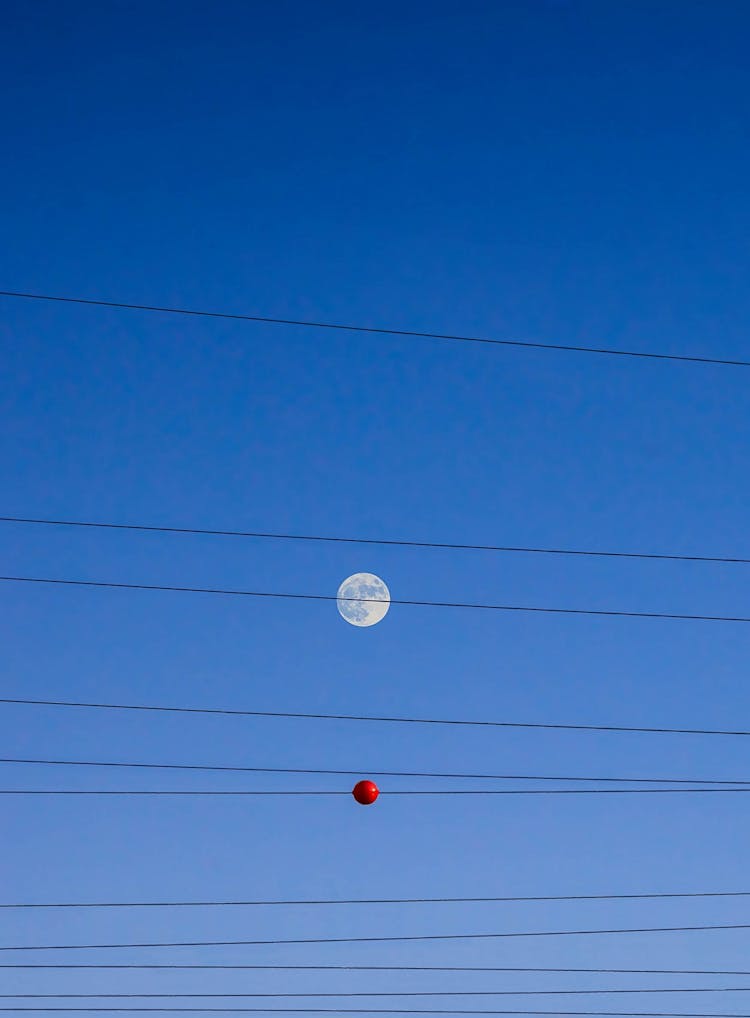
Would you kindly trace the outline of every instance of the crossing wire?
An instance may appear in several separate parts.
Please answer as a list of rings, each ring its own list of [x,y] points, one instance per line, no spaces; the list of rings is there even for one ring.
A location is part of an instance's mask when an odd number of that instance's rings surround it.
[[[173,585],[134,583],[20,576],[0,576],[0,582],[66,586],[86,588],[188,593],[256,598],[304,600],[327,602],[343,601],[364,604],[382,604],[384,599],[343,597],[336,595],[308,594],[283,592],[256,591],[228,588],[215,588]],[[641,618],[664,620],[740,623],[750,624],[750,617],[637,611],[530,606],[404,599],[390,599],[391,604],[409,606],[487,610],[503,612],[606,617]]]
[[[715,892],[668,892],[617,894],[602,894],[466,897],[326,899],[281,899],[149,901],[54,902],[0,903],[0,909],[34,909],[156,907],[296,906],[380,905],[387,904],[444,904],[467,903],[519,903],[542,902],[664,900],[735,898],[750,897],[750,891],[719,891]]]
[[[549,1011],[518,1009],[474,1009],[452,1008],[448,1009],[382,1008],[294,1008],[244,1007],[240,1008],[210,1007],[148,1007],[138,1006],[116,1007],[46,1007],[37,1006],[33,1007],[0,1007],[0,1012],[64,1012],[111,1013],[134,1012],[165,1013],[248,1013],[363,1014],[427,1014],[506,1015],[607,1016],[614,1018],[750,1018],[749,1014],[727,1013],[602,1011],[558,1010]]]
[[[656,734],[737,737],[750,737],[750,730],[671,727],[655,727],[569,723],[501,721],[494,720],[430,718],[401,716],[317,713],[313,712],[267,711],[226,708],[214,708],[167,705],[115,703],[5,697],[0,699],[0,704],[141,712],[193,714],[197,715],[278,719],[339,721],[352,722],[429,725],[539,730],[599,732],[633,734]]]
[[[186,535],[227,537],[382,546],[430,549],[552,555],[723,564],[750,564],[750,557],[740,557],[613,551],[581,549],[457,543],[395,539],[383,539],[282,533],[274,532],[131,524],[5,516],[0,516],[0,522],[33,525]]]
[[[438,789],[380,790],[380,796],[568,796],[591,795],[648,795],[671,794],[679,795],[720,794],[750,794],[750,787],[674,788],[609,788],[541,789]],[[301,797],[350,796],[351,792],[342,790],[231,790],[199,789],[178,790],[150,789],[0,789],[0,796],[67,796],[202,797],[252,797],[297,796]]]
[[[397,965],[328,965],[274,964],[136,963],[0,963],[0,969],[5,970],[150,970],[251,971],[334,971],[355,972],[366,971],[389,972],[393,971],[424,972],[539,973],[582,974],[700,975],[705,976],[750,976],[750,970],[609,968],[561,967],[461,966]]]
[[[315,998],[330,998],[459,997],[556,996],[639,994],[694,994],[740,992],[750,992],[750,986],[734,987],[644,988],[537,990],[478,990],[423,991],[285,992],[242,992],[186,993],[172,992],[168,993],[132,992],[108,993],[0,993],[0,1000],[11,999],[197,999],[220,998],[243,999],[268,998],[278,999]]]
[[[473,941],[505,939],[604,935],[731,931],[750,930],[750,924],[709,924],[693,926],[588,929],[544,931],[522,931],[458,934],[431,934],[352,937],[199,941],[36,945],[0,945],[0,951],[4,952],[52,950],[56,951],[149,948],[207,947],[212,946],[262,946],[359,943],[391,943],[469,940]]]
[[[381,770],[366,768],[352,769],[300,768],[257,766],[187,764],[115,761],[68,760],[59,759],[0,757],[0,764],[85,767],[210,772],[290,774],[354,776],[364,774],[381,777],[416,777],[432,779],[465,779],[560,782],[589,782],[637,784],[730,786],[750,786],[750,779],[659,778],[651,777],[608,777],[460,772],[428,772]]]
[[[28,300],[53,302],[116,309],[120,309],[224,320],[237,321],[335,331],[355,332],[364,334],[448,341],[487,345],[606,355],[611,356],[739,367],[750,367],[750,361],[711,357],[628,350],[614,348],[493,338],[454,334],[308,320],[303,320],[145,304],[15,291],[0,291],[0,296]]]

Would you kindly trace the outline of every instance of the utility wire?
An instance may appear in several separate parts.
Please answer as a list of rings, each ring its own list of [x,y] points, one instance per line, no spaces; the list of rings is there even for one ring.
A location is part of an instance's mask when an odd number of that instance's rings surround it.
[[[750,787],[671,788],[609,788],[539,789],[500,789],[380,790],[380,796],[536,796],[617,795],[692,794],[750,794]],[[94,796],[175,797],[308,796],[350,796],[350,791],[332,790],[221,790],[207,789],[171,790],[157,790],[45,789],[0,789],[0,796]]]
[[[16,963],[12,964],[0,964],[0,969],[17,970],[141,970],[280,971],[373,971],[382,972],[399,971],[510,973],[607,974],[688,975],[723,976],[750,976],[750,970],[660,969],[553,967],[470,966],[388,965],[307,965],[247,964],[165,963]]]
[[[416,717],[316,713],[309,712],[259,711],[225,708],[209,708],[144,704],[129,704],[22,698],[0,698],[0,704],[144,712],[171,713],[243,717],[360,722],[398,724],[439,725],[516,729],[553,730],[626,733],[635,734],[664,734],[739,737],[750,737],[750,730],[714,729],[581,724],[538,722],[519,722],[467,719],[448,719]]]
[[[520,781],[569,782],[588,782],[673,785],[750,786],[750,779],[702,779],[635,777],[608,777],[483,773],[390,771],[365,768],[352,769],[295,768],[248,766],[178,764],[168,763],[74,760],[0,757],[0,764],[86,767],[215,772],[293,774],[354,776],[364,774],[381,777],[416,777],[434,779],[474,779]]]
[[[5,582],[56,585],[92,588],[187,593],[263,598],[382,604],[384,599],[341,597],[337,595],[306,594],[282,592],[255,591],[227,588],[213,588],[85,580],[78,580],[21,576],[0,576],[0,581]],[[390,599],[390,604],[426,607],[471,609],[521,613],[536,613],[562,615],[640,618],[668,620],[715,622],[750,623],[750,617],[615,610],[507,605],[483,603],[449,602],[406,599]]]
[[[738,898],[750,897],[750,891],[720,891],[716,892],[662,892],[650,893],[519,896],[411,898],[325,899],[296,899],[274,900],[264,899],[230,900],[133,901],[0,903],[0,909],[34,909],[148,907],[215,907],[238,906],[327,906],[348,905],[488,903],[505,903],[644,900]]]
[[[354,937],[241,940],[119,943],[31,945],[0,945],[1,952],[52,950],[58,951],[114,949],[231,946],[262,946],[358,943],[380,943],[473,940],[487,940],[525,938],[662,933],[707,932],[749,930],[750,924],[714,924],[693,926],[566,930],[558,931],[533,931],[456,934],[438,934]]]
[[[750,986],[734,987],[656,988],[533,990],[485,990],[411,991],[301,992],[179,993],[175,992],[165,993],[34,993],[0,994],[0,999],[182,999],[229,998],[235,999],[278,998],[292,999],[297,998],[341,998],[450,997],[559,996],[635,994],[674,994],[742,992],[750,992]]]
[[[268,324],[402,337],[440,340],[501,346],[541,349],[671,361],[744,367],[750,367],[750,361],[664,353],[627,350],[612,348],[491,338],[400,329],[306,320],[299,320],[253,315],[121,302],[13,291],[0,291],[0,296],[90,306],[172,314],[187,316]]]
[[[85,1012],[108,1013],[135,1012],[166,1013],[279,1013],[332,1014],[447,1014],[502,1015],[609,1016],[613,1018],[750,1018],[748,1014],[726,1013],[660,1012],[588,1011],[555,1010],[551,1011],[510,1009],[502,1010],[466,1009],[452,1008],[448,1009],[382,1008],[291,1008],[245,1007],[239,1008],[205,1007],[104,1007],[0,1007],[0,1012]]]
[[[750,564],[750,557],[737,557],[595,550],[457,543],[294,534],[272,532],[161,526],[138,524],[120,524],[108,522],[99,522],[0,516],[0,522],[51,526],[189,535],[210,536],[335,543],[431,549],[533,554],[703,563],[726,564]]]

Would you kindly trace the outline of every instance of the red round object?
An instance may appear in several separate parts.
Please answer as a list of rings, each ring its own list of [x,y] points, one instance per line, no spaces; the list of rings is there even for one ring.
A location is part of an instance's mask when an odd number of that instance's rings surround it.
[[[352,795],[357,802],[362,805],[369,805],[375,802],[379,795],[379,790],[375,783],[369,780],[362,780],[355,785],[352,791]]]

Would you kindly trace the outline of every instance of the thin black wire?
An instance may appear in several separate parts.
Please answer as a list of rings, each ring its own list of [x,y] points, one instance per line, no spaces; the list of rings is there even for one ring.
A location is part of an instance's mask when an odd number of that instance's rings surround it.
[[[182,993],[132,993],[32,993],[0,994],[0,999],[194,999],[219,998],[246,999],[263,998],[351,998],[443,997],[550,996],[608,995],[627,994],[694,994],[737,992],[750,992],[750,986],[734,987],[582,989],[544,990],[492,990],[408,991],[302,992],[296,992]]]
[[[26,576],[0,576],[0,581],[21,583],[57,585],[92,588],[187,593],[279,599],[308,600],[331,602],[342,601],[357,603],[382,604],[384,599],[340,597],[336,595],[305,594],[282,592],[255,591],[226,588],[213,588],[101,581],[30,577]],[[390,599],[390,604],[411,606],[501,611],[505,612],[587,616],[641,618],[688,621],[750,623],[750,617],[738,616],[723,616],[616,610],[587,609],[490,604],[486,603],[447,602],[406,599]]]
[[[604,974],[735,976],[750,976],[750,970],[586,968],[574,967],[451,966],[407,965],[301,965],[257,964],[147,963],[20,963],[6,964],[0,963],[0,969],[21,970],[139,970],[282,971],[375,971],[382,972],[399,971],[511,973]]]
[[[0,758],[0,764],[66,766],[162,770],[176,770],[208,772],[262,773],[354,776],[365,774],[381,777],[415,777],[435,779],[468,779],[561,782],[590,782],[640,784],[734,786],[750,786],[750,779],[699,779],[572,776],[520,774],[495,774],[483,773],[387,771],[364,768],[355,769],[293,768],[250,766],[176,764],[168,763],[74,760],[27,758]]]
[[[0,1007],[0,1012],[85,1012],[108,1013],[137,1012],[162,1013],[240,1013],[371,1014],[427,1014],[522,1015],[607,1016],[614,1018],[750,1018],[748,1014],[728,1013],[658,1012],[586,1011],[555,1010],[551,1011],[516,1009],[464,1009],[454,1008],[446,1009],[384,1008],[275,1008],[251,1007],[233,1008],[211,1007],[86,1007]]]
[[[238,796],[351,796],[349,791],[309,790],[294,790],[290,791],[280,790],[101,790],[79,789],[0,789],[0,796],[146,796],[207,796],[211,797]],[[428,792],[403,793],[403,792],[387,794],[433,794]]]
[[[572,936],[702,932],[750,930],[750,924],[721,924],[690,926],[569,930],[555,931],[525,931],[460,934],[438,934],[321,938],[171,942],[150,942],[124,943],[0,946],[1,952],[52,950],[56,951],[145,948],[205,947],[214,946],[264,946],[357,943],[380,943],[473,940],[484,940]]]
[[[309,712],[258,711],[224,708],[208,708],[138,704],[124,704],[21,698],[0,698],[0,704],[78,708],[104,710],[138,711],[244,717],[359,722],[399,724],[439,725],[516,729],[561,730],[597,732],[612,732],[636,734],[663,734],[740,737],[750,737],[750,730],[700,729],[688,728],[552,723],[513,722],[469,719],[444,719],[416,717],[314,713]]]
[[[480,344],[608,355],[614,356],[743,367],[750,367],[750,361],[735,360],[655,352],[650,352],[515,340],[501,339],[400,329],[271,317],[170,307],[12,291],[0,291],[0,296],[91,306],[182,315],[197,317],[341,331],[380,335],[442,340]]]
[[[635,552],[605,551],[585,549],[572,549],[437,542],[393,539],[380,539],[230,530],[115,523],[0,516],[0,522],[11,523],[173,534],[246,538],[384,546],[509,553],[541,554],[571,556],[725,564],[750,564],[750,558],[737,557]]]
[[[238,906],[322,906],[351,905],[484,903],[503,903],[644,900],[722,898],[750,897],[750,891],[726,891],[722,892],[658,892],[654,893],[518,896],[466,897],[336,899],[236,900],[143,901],[7,903],[0,903],[0,909],[83,908],[148,907],[215,907]]]
[[[688,788],[610,788],[587,789],[501,789],[379,790],[380,796],[511,796],[618,795],[689,794],[750,794],[750,787]],[[191,796],[206,797],[257,796],[350,796],[352,792],[337,790],[215,790],[211,789],[171,790],[147,790],[35,789],[0,789],[0,796]]]

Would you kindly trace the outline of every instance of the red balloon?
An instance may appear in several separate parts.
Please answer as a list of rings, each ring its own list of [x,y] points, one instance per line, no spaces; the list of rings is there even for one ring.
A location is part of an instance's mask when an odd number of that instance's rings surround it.
[[[369,780],[362,780],[357,783],[352,790],[352,794],[355,800],[360,804],[365,805],[369,805],[375,802],[379,795],[379,790],[375,783]]]

